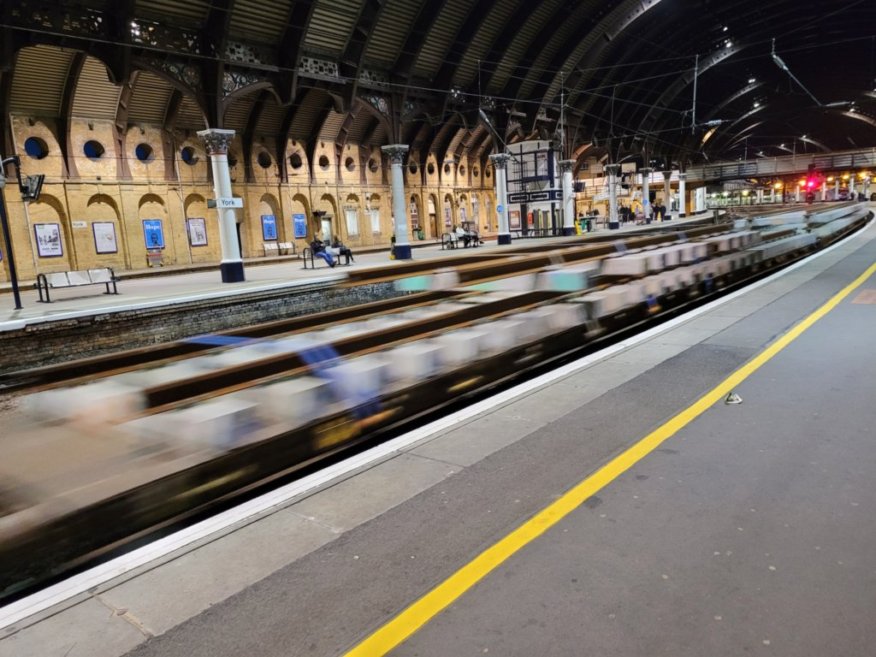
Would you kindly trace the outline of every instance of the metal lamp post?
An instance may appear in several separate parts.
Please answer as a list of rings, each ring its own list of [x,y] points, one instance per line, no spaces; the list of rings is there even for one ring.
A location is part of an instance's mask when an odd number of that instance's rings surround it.
[[[0,226],[2,230],[9,266],[10,277],[16,310],[22,309],[17,273],[13,251],[13,246],[8,221],[4,192],[6,184],[5,167],[9,164],[14,164],[16,168],[16,175],[19,188],[23,200],[38,200],[44,178],[44,175],[28,176],[24,183],[21,178],[19,156],[12,156],[0,161]]]

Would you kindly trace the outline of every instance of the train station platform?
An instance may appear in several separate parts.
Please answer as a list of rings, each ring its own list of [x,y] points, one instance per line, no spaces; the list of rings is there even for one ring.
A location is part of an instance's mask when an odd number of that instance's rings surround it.
[[[119,273],[118,295],[105,295],[101,285],[51,290],[52,304],[40,303],[32,282],[21,284],[22,310],[15,310],[11,294],[0,294],[0,331],[16,330],[30,324],[87,316],[93,314],[159,307],[184,302],[286,289],[293,290],[300,287],[343,281],[350,270],[384,267],[391,269],[397,262],[389,259],[389,249],[383,249],[354,254],[355,262],[349,266],[330,268],[317,258],[315,269],[304,268],[302,259],[295,257],[246,260],[245,264],[246,282],[224,285],[220,278],[218,264],[208,268],[193,269],[185,267]],[[437,243],[416,247],[413,253],[414,260],[430,260],[449,256],[463,258],[490,252],[500,252],[510,247],[496,245],[495,238],[487,238],[484,245],[477,248],[460,248],[444,250]],[[681,226],[701,220],[711,213],[704,213],[677,220],[645,226],[627,225],[615,231],[598,230],[590,235],[628,235],[662,227]],[[561,243],[571,238],[523,238],[514,240],[512,247],[556,243]],[[0,283],[0,292],[11,292],[11,285]]]
[[[0,610],[0,657],[308,655],[697,655],[869,655],[876,636],[871,619],[876,603],[876,530],[868,516],[876,501],[873,390],[876,386],[876,353],[871,347],[876,297],[876,224],[850,238],[727,297],[272,492]]]

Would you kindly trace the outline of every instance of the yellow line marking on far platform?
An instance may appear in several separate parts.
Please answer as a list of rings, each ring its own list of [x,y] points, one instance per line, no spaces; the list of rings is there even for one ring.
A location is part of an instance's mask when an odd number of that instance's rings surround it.
[[[862,274],[793,328],[695,402],[596,471],[537,514],[477,556],[346,653],[344,657],[376,657],[386,654],[398,646],[514,554],[544,533],[598,492],[715,404],[832,310],[876,272],[876,262]]]

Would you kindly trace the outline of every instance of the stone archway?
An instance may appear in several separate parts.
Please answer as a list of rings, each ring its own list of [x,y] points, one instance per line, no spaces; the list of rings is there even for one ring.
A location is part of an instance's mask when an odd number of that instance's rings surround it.
[[[87,202],[87,209],[93,241],[93,247],[97,261],[102,265],[130,267],[130,255],[129,250],[127,228],[120,219],[121,215],[118,205],[112,197],[104,194],[98,194],[91,197]]]
[[[28,207],[28,238],[30,242],[32,258],[28,263],[17,257],[16,262],[22,269],[19,275],[24,277],[29,269],[34,277],[39,273],[45,273],[75,269],[79,267],[71,226],[63,204],[59,199],[49,194],[43,193],[38,201],[30,203]]]

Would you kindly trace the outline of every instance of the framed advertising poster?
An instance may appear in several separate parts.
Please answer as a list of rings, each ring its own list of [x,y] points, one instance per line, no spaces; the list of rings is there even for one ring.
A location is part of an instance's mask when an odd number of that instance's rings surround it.
[[[278,239],[277,230],[276,219],[275,215],[261,215],[261,219],[263,236],[263,241],[275,241]]]
[[[520,210],[511,210],[509,213],[509,221],[510,229],[515,230],[521,230],[520,214]]]
[[[96,254],[101,254],[118,253],[118,248],[116,238],[115,227],[114,222],[93,222],[92,225]]]
[[[56,223],[50,224],[34,224],[35,235],[39,257],[59,257],[63,256],[63,250],[60,232],[60,225]]]
[[[205,246],[208,244],[205,218],[187,218],[187,224],[189,240],[191,246]]]
[[[165,244],[161,219],[143,219],[144,236],[145,244],[147,249],[165,249]]]
[[[444,209],[444,222],[445,228],[451,228],[451,207],[449,203],[445,202]]]
[[[292,217],[294,238],[299,239],[303,239],[307,237],[307,224],[305,214],[293,214]]]

